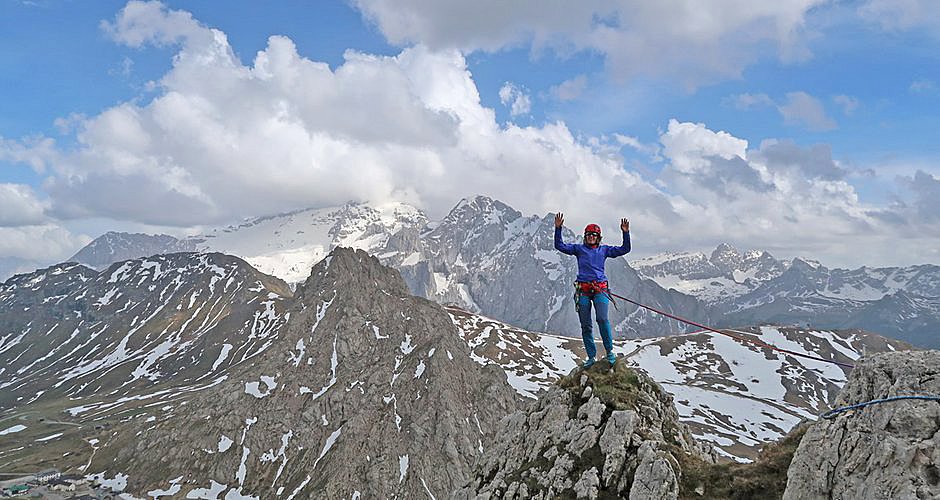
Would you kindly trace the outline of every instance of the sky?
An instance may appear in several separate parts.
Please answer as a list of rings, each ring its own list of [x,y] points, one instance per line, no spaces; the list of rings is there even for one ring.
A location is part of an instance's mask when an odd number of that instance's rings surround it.
[[[185,235],[259,216],[346,203],[404,201],[439,219],[462,198],[483,193],[530,215],[563,211],[571,228],[594,222],[614,232],[621,216],[629,218],[637,256],[667,251],[708,251],[724,241],[743,249],[764,249],[781,258],[810,257],[832,267],[940,264],[940,7],[933,0],[613,1],[521,0],[517,1],[385,0],[248,2],[151,2],[2,0],[0,16],[0,260],[45,265],[65,260],[94,238],[110,230]]]

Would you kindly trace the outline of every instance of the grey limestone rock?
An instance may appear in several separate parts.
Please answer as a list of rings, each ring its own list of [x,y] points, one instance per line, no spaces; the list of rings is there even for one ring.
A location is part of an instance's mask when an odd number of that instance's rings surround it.
[[[629,498],[633,500],[657,500],[676,499],[678,495],[678,486],[677,467],[672,463],[675,459],[670,456],[667,452],[657,449],[657,443],[652,441],[644,441],[638,451],[639,464],[635,471],[633,484],[630,489]]]
[[[840,413],[830,420],[822,419],[812,425],[803,438],[788,469],[788,479],[784,499],[791,500],[824,498],[913,499],[940,498],[940,402],[930,401],[903,400],[867,406],[861,409]],[[882,353],[866,358],[857,364],[836,403],[836,407],[902,395],[940,395],[940,351]]]
[[[579,498],[596,498],[598,493],[599,479],[596,468],[593,467],[584,472],[574,487],[574,491],[578,499]]]
[[[501,425],[505,431],[478,462],[472,479],[466,487],[457,492],[456,498],[550,498],[561,497],[594,498],[611,496],[648,499],[677,497],[680,472],[674,453],[692,454],[711,462],[714,458],[693,441],[684,425],[680,423],[671,397],[643,373],[637,372],[622,364],[612,371],[601,369],[585,371],[577,369],[543,394],[527,408],[504,418]],[[587,401],[580,396],[588,387],[593,390]]]

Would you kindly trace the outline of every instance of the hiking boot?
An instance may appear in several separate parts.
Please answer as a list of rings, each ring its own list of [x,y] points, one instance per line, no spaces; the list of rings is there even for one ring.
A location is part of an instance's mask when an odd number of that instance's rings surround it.
[[[615,366],[616,361],[616,357],[614,353],[611,352],[607,354],[607,360],[611,367]]]
[[[587,360],[583,362],[582,366],[584,369],[588,369],[595,364],[596,361],[595,358],[588,358]]]

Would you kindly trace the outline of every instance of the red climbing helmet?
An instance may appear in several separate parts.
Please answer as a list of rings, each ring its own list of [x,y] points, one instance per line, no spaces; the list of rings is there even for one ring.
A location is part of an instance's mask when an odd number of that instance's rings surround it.
[[[596,233],[597,236],[601,236],[601,227],[596,224],[589,224],[585,227],[584,232],[585,234],[592,233]]]

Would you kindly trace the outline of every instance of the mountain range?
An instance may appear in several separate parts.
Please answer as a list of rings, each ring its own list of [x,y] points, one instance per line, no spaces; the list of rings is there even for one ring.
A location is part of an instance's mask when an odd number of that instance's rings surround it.
[[[121,261],[100,272],[78,264],[58,265],[9,280],[0,289],[0,431],[7,433],[0,446],[0,468],[29,470],[42,467],[77,468],[113,487],[138,492],[180,492],[182,487],[197,494],[252,497],[268,490],[299,498],[313,491],[342,496],[445,496],[471,479],[473,465],[498,435],[499,419],[528,404],[575,367],[583,352],[579,339],[524,330],[452,305],[445,307],[411,294],[401,274],[364,252],[338,248],[314,266],[308,279],[291,289],[284,281],[261,273],[237,257],[220,254],[180,253]],[[680,417],[696,436],[730,459],[749,460],[764,443],[782,437],[793,425],[827,408],[846,379],[845,370],[833,364],[786,355],[709,332],[659,338],[617,341],[615,349],[623,362],[646,371],[673,396]],[[738,330],[736,335],[772,342],[787,349],[850,364],[863,353],[907,348],[902,343],[860,331],[830,331],[765,326]]]
[[[340,207],[305,210],[255,219],[181,240],[166,236],[108,233],[81,250],[72,260],[99,269],[122,259],[179,251],[215,251],[239,256],[260,270],[294,284],[304,280],[311,266],[339,245],[365,250],[401,272],[412,293],[446,304],[452,304],[529,330],[576,336],[580,331],[573,306],[571,285],[576,274],[575,262],[552,248],[553,216],[526,216],[498,200],[478,196],[461,200],[442,220],[430,221],[420,210],[400,202],[373,206],[351,203]],[[627,257],[607,262],[607,271],[614,291],[659,309],[717,327],[774,323],[833,329],[860,328],[927,347],[940,347],[940,266],[930,264],[886,268],[830,269],[811,259],[781,260],[762,250],[742,252],[725,243],[710,253],[671,253],[636,259]],[[694,331],[691,327],[621,301],[610,311],[613,328],[617,338],[642,338]],[[565,228],[565,241],[574,241],[577,235]]]

